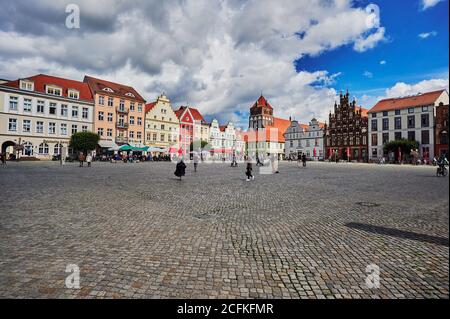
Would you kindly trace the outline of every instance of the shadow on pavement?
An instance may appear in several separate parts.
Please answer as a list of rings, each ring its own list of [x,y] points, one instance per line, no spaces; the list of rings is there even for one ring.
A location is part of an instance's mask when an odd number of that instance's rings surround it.
[[[449,239],[447,238],[434,236],[423,234],[405,231],[399,230],[397,229],[371,225],[370,224],[352,223],[348,223],[344,226],[355,229],[361,230],[367,232],[395,237],[399,238],[412,240],[430,243],[449,247]]]

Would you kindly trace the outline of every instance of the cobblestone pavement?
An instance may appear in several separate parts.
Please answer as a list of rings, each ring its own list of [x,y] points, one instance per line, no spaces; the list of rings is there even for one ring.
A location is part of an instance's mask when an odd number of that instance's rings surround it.
[[[34,298],[449,298],[449,179],[436,177],[433,167],[383,166],[360,164],[310,163],[306,170],[293,163],[281,163],[279,175],[256,175],[256,181],[246,183],[242,164],[237,168],[219,164],[201,164],[196,174],[189,163],[187,177],[180,182],[173,175],[174,165],[169,163],[118,164],[94,163],[92,168],[79,168],[75,163],[61,167],[56,163],[10,163],[0,169],[0,297],[7,298],[29,297]],[[80,266],[81,290],[65,288],[66,267],[69,263]],[[380,288],[368,289],[366,267],[372,263],[380,267]]]

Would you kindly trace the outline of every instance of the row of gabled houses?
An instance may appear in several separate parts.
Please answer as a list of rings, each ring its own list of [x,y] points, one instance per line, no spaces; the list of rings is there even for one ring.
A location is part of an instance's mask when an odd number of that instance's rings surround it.
[[[148,103],[133,87],[88,76],[80,81],[40,74],[35,76],[10,81],[4,80],[0,81],[0,138],[1,152],[8,155],[41,159],[50,159],[63,151],[67,154],[73,151],[69,147],[70,137],[76,132],[96,132],[100,137],[97,153],[116,151],[123,145],[129,145],[138,148],[148,146],[160,153],[182,153],[186,155],[192,151],[196,142],[213,143],[208,149],[212,156],[219,158],[233,155],[244,155],[245,145],[242,132],[234,127],[233,122],[220,126],[216,120],[208,124],[197,108],[183,105],[174,111],[168,98],[162,93],[155,102]]]
[[[387,154],[383,145],[392,141],[404,139],[418,142],[420,148],[416,150],[419,157],[428,163],[435,157],[448,156],[448,143],[449,93],[444,89],[410,96],[396,98],[382,99],[374,106],[370,110],[358,105],[355,99],[350,99],[348,92],[339,96],[339,102],[335,102],[333,111],[330,111],[328,123],[323,123],[314,118],[308,125],[273,117],[273,108],[263,96],[250,108],[249,130],[246,134],[247,152],[254,155],[273,153],[279,154],[279,158],[296,159],[303,155],[310,159],[355,161],[362,162],[376,161],[383,158],[392,162],[403,161],[402,154],[397,153]]]
[[[70,154],[69,140],[72,134],[83,131],[96,132],[100,137],[97,153],[116,151],[124,144],[140,148],[148,146],[160,153],[175,153],[187,155],[193,151],[206,151],[212,158],[229,159],[233,157],[277,155],[279,159],[295,159],[304,154],[310,159],[336,159],[365,162],[388,156],[382,146],[392,140],[405,139],[418,141],[420,147],[419,152],[421,157],[428,159],[448,153],[448,111],[449,97],[446,89],[405,97],[380,100],[370,111],[349,98],[349,93],[341,94],[329,116],[328,123],[321,122],[314,118],[307,124],[274,116],[274,108],[262,94],[250,108],[249,126],[246,131],[236,128],[232,122],[222,126],[216,119],[208,123],[197,108],[189,106],[174,108],[165,94],[161,94],[154,102],[149,103],[132,87],[88,76],[82,81],[77,81],[42,74],[12,81],[0,80],[0,138],[1,152],[31,158],[48,159],[64,150]]]

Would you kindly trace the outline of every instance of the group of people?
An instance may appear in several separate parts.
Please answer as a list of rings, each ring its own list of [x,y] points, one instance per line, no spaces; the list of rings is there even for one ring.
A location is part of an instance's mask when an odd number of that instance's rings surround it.
[[[185,177],[187,166],[184,161],[182,157],[180,157],[177,162],[176,167],[174,174],[176,176],[181,180],[184,175]],[[254,180],[255,178],[253,174],[253,161],[251,157],[245,157],[246,165],[245,174],[247,182]],[[270,165],[273,174],[279,174],[278,163],[278,157],[273,153],[270,157]],[[199,163],[201,159],[197,154],[194,154],[192,159],[194,166],[194,172],[197,172]],[[256,166],[264,166],[264,162],[261,162],[259,157],[256,157]],[[230,167],[237,167],[238,164],[235,158],[232,162]],[[303,163],[303,167],[306,167],[306,154],[302,159]]]
[[[89,153],[86,155],[82,152],[81,151],[78,157],[79,162],[79,166],[82,167],[84,166],[84,163],[85,161],[90,168],[92,163],[93,157],[91,153]]]

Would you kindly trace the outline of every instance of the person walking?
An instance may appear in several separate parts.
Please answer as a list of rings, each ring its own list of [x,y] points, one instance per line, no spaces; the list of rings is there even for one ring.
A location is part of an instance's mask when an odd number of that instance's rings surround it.
[[[247,178],[246,181],[249,182],[250,180],[254,180],[254,177],[252,173],[252,163],[250,159],[247,160],[246,170],[246,174]]]
[[[193,158],[194,168],[194,172],[197,172],[198,165],[199,163],[199,159],[200,161],[198,154],[196,153],[194,153]]]
[[[79,161],[80,165],[78,166],[82,167],[84,166],[84,162],[86,158],[83,152],[80,152],[79,157]]]
[[[0,153],[0,158],[2,165],[6,165],[6,155],[4,153]]]
[[[306,167],[306,160],[307,162],[306,154],[303,154],[302,157],[302,161],[303,167]]]
[[[92,156],[91,153],[89,153],[86,158],[86,161],[88,165],[88,167],[91,167],[92,160]]]
[[[181,157],[176,166],[175,175],[175,176],[179,177],[179,178],[181,182],[182,177],[186,175],[185,174],[186,165]]]
[[[237,164],[236,156],[233,154],[232,158],[231,167],[238,167],[238,162]]]

